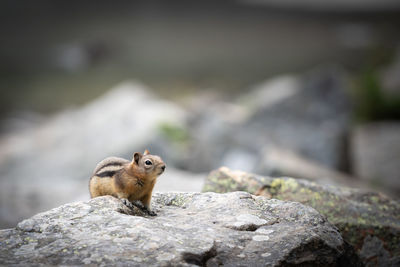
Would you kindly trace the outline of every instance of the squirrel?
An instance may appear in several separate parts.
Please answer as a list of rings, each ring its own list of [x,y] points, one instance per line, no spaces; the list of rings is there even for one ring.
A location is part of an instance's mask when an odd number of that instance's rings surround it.
[[[138,152],[134,153],[132,161],[116,157],[109,157],[98,163],[89,182],[89,188],[91,199],[99,196],[110,195],[119,198],[124,204],[130,208],[137,207],[152,216],[156,216],[155,212],[151,211],[150,205],[151,201],[152,193],[157,177],[164,172],[166,165],[160,157],[155,155],[151,155],[147,149],[142,154]]]

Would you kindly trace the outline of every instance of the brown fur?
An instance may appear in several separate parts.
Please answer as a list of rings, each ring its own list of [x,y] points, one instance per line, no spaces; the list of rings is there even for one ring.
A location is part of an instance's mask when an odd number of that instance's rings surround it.
[[[152,193],[157,177],[162,174],[165,168],[165,164],[159,156],[151,155],[146,149],[143,155],[140,153],[134,153],[132,161],[113,157],[107,158],[99,163],[96,167],[89,183],[89,190],[92,198],[100,196],[109,195],[123,199],[127,199],[131,202],[138,200],[140,200],[149,211]],[[152,165],[147,165],[144,163],[148,160],[152,161]]]

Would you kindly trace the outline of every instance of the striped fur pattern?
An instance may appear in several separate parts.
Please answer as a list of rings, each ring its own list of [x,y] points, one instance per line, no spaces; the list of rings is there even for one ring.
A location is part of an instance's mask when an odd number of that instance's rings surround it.
[[[112,177],[115,173],[117,171],[121,170],[125,164],[129,164],[131,162],[127,160],[122,158],[114,157],[110,157],[101,161],[96,167],[93,173],[93,175],[95,175],[99,177]]]

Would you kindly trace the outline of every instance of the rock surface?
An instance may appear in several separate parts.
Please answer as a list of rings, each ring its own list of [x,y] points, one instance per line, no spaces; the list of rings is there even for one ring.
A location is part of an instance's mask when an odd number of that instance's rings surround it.
[[[359,126],[354,129],[351,136],[351,149],[352,153],[351,158],[354,172],[357,176],[382,189],[384,189],[400,199],[400,123],[394,121],[390,122],[377,122]]]
[[[395,266],[400,263],[400,203],[390,199],[382,194],[362,191],[361,190],[321,185],[303,180],[290,178],[270,178],[239,171],[232,171],[224,167],[210,173],[205,183],[203,191],[211,191],[221,193],[241,190],[256,194],[287,201],[296,201],[315,208],[339,229],[344,239],[355,247],[366,264],[382,266]]]
[[[0,230],[0,265],[76,265],[93,264],[103,266],[109,265],[154,266],[217,266],[221,264],[228,266],[278,266],[301,265],[338,266],[358,265],[357,258],[346,245],[336,228],[328,222],[314,209],[295,202],[289,202],[253,196],[245,192],[235,192],[226,194],[206,193],[175,193],[155,194],[153,201],[153,208],[159,215],[154,217],[130,216],[139,212],[127,209],[119,200],[109,196],[96,198],[86,202],[71,203],[34,216],[19,223],[16,229]]]

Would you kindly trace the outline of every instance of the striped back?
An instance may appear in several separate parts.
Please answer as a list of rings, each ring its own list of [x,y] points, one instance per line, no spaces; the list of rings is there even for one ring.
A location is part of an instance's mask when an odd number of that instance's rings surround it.
[[[99,163],[97,165],[93,173],[93,176],[102,177],[112,177],[115,173],[119,171],[123,168],[125,164],[129,164],[130,162],[131,161],[122,158],[114,157],[110,157],[103,160]]]

